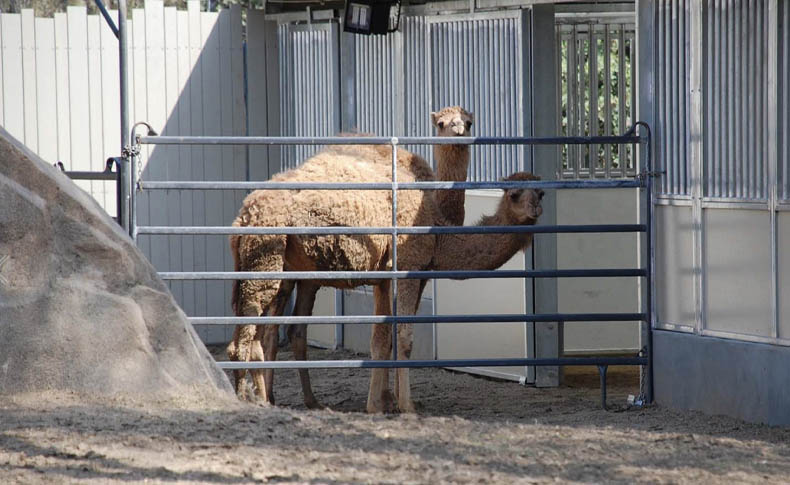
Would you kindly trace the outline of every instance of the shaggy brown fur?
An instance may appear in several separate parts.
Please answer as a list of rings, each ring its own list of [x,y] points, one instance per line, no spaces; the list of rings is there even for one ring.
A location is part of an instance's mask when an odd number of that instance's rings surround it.
[[[364,271],[387,270],[391,265],[391,237],[383,235],[316,236],[233,236],[232,243],[238,268],[248,271]],[[234,226],[385,226],[391,223],[391,194],[387,191],[255,191],[246,198]],[[481,236],[477,235],[403,235],[398,238],[399,270],[419,270],[437,268],[495,268],[532,241],[530,236],[512,235]],[[385,182],[390,180],[390,167],[341,150],[329,149],[309,159],[299,168],[274,177],[273,181],[334,181]],[[236,311],[240,316],[280,315],[294,282],[273,280],[246,280],[240,282],[237,294]],[[432,192],[404,191],[399,194],[398,225],[403,226],[448,225]],[[508,190],[496,214],[480,222],[484,224],[533,224],[540,214],[540,191]],[[277,325],[258,326],[244,355],[241,334],[236,348],[239,360],[249,359],[252,352],[256,358],[275,360],[277,351]],[[317,285],[345,288],[366,284],[375,284],[376,314],[390,314],[390,280],[360,280],[348,281],[328,280],[312,282]],[[387,369],[373,369],[367,408],[370,413],[388,410],[391,399],[387,384]],[[403,280],[398,283],[398,314],[415,314],[423,283],[418,280]],[[374,325],[371,342],[371,354],[374,359],[388,359],[391,352],[391,325]],[[400,411],[414,411],[408,381],[408,369],[397,369],[396,398]],[[433,175],[427,164],[413,163],[409,170],[399,165],[399,181],[433,180]],[[266,402],[273,403],[271,371],[252,371],[256,390]],[[408,359],[411,351],[412,325],[399,325],[398,359]],[[527,173],[516,176],[534,178]]]
[[[466,181],[469,162],[469,147],[465,145],[436,145],[434,150],[439,180],[452,181]],[[437,131],[437,136],[468,136],[474,119],[473,115],[457,105],[431,113],[431,120]],[[233,339],[228,347],[228,354],[232,360],[237,360],[240,355],[257,361],[262,353],[257,342],[252,341],[255,330],[254,325],[243,328],[236,328]],[[464,190],[440,191],[435,194],[442,214],[448,224],[462,225],[464,220]],[[387,145],[342,145],[333,147],[332,151],[360,157],[391,167],[392,147]],[[297,286],[297,295],[294,315],[311,315],[314,301],[320,285],[307,281],[298,281]],[[290,340],[292,344],[295,360],[306,360],[307,339],[307,330],[305,325],[293,325],[288,327]],[[427,163],[422,158],[401,148],[397,152],[398,165],[415,174],[422,174]],[[309,374],[306,369],[300,369],[299,373],[303,392],[305,405],[309,408],[321,408],[311,389]],[[247,371],[239,370],[234,373],[237,392],[243,399],[246,390],[244,379]],[[373,136],[372,134],[356,133],[345,133],[341,136]],[[233,302],[237,301],[238,281],[233,287]],[[251,352],[245,349],[251,345],[255,347]],[[235,260],[237,250],[233,250]],[[240,351],[240,346],[246,347]]]

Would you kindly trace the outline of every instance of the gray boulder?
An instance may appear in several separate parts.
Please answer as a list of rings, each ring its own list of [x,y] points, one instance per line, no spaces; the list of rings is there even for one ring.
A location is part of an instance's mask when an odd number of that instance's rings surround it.
[[[218,368],[153,267],[123,231],[92,198],[56,169],[43,161],[0,127],[0,394],[62,390],[88,395],[107,396],[121,395],[160,398],[233,397],[232,389],[224,373]]]

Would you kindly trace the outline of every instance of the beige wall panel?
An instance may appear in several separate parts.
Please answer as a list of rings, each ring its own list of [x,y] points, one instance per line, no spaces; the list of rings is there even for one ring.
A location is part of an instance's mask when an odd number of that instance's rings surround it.
[[[695,326],[694,276],[693,259],[693,240],[692,211],[691,207],[657,206],[655,212],[656,232],[656,303],[655,308],[659,324],[681,325],[691,327]]]
[[[322,325],[312,325],[308,326],[308,341],[319,346],[324,347],[332,348],[336,347],[335,330],[337,325]],[[317,316],[322,315],[331,316],[335,316],[335,288],[323,287],[317,292],[313,315]]]
[[[639,264],[638,235],[633,233],[593,234],[558,234],[557,239],[558,269],[638,268]],[[562,190],[557,192],[557,224],[623,224],[638,223],[639,216],[638,191],[633,189],[581,190]],[[639,312],[639,278],[629,278],[561,278],[558,282],[558,311],[562,313],[611,312]],[[573,322],[565,324],[564,347],[566,352],[632,351],[639,348],[639,322]]]
[[[471,323],[467,324],[446,323],[437,325],[437,355],[439,359],[458,358],[489,358],[526,357],[526,325],[522,323]],[[437,280],[437,314],[497,314],[524,313],[526,304],[524,295],[525,281],[521,279],[475,279],[463,281]],[[501,196],[501,191],[467,192],[466,203],[466,224],[473,224],[483,214],[490,214],[494,212]],[[505,378],[518,379],[525,375],[525,368],[521,367],[471,368],[471,372],[498,375]],[[518,252],[502,269],[524,270],[524,255]]]
[[[703,250],[703,262],[705,322],[705,329],[766,337],[772,336],[771,295],[771,265],[770,220],[768,211],[748,210],[704,209],[703,214],[704,235]]]
[[[779,212],[777,221],[778,247],[778,266],[777,270],[778,278],[778,304],[779,338],[790,339],[790,212]]]

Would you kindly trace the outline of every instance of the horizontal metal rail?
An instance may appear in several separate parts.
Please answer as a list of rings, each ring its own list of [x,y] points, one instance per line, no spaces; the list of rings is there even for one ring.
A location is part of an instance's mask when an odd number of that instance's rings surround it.
[[[399,182],[394,184],[390,182],[351,183],[345,182],[212,182],[190,181],[139,181],[139,187],[144,190],[385,190],[390,191],[394,188],[398,190],[463,190],[486,189],[591,189],[628,188],[638,188],[642,186],[641,180],[632,178],[607,180],[587,179],[560,181],[513,181],[491,182]]]
[[[574,137],[372,137],[360,136],[310,137],[280,137],[274,136],[264,137],[226,136],[138,136],[137,141],[141,144],[164,145],[449,145],[567,145],[616,144],[629,144],[646,142],[647,138],[636,135],[633,131],[623,135],[584,137],[580,136]]]
[[[64,174],[73,180],[93,180],[116,181],[118,178],[118,172],[113,172],[75,171],[65,171]]]
[[[166,280],[267,280],[271,279],[284,280],[339,280],[362,279],[460,279],[475,278],[479,279],[494,278],[561,278],[584,277],[646,277],[646,269],[626,268],[623,269],[551,270],[466,270],[416,271],[289,271],[267,272],[162,272],[158,273],[161,279]]]
[[[335,235],[344,234],[349,235],[396,234],[447,234],[530,233],[534,234],[549,233],[612,233],[645,232],[647,227],[642,224],[600,224],[598,225],[544,225],[508,226],[410,226],[394,228],[390,227],[349,227],[345,226],[325,227],[237,227],[215,226],[138,226],[135,231],[139,235],[325,235]]]
[[[552,322],[619,321],[623,322],[634,321],[644,321],[646,317],[645,313],[555,313],[553,314],[498,314],[460,315],[397,315],[335,316],[277,316],[255,317],[188,317],[189,322],[194,325],[256,325],[275,324],[290,325],[313,324],[342,324],[359,325],[405,323],[419,324],[442,323],[469,323],[478,322],[495,323]]]
[[[574,358],[520,358],[498,359],[456,359],[432,360],[364,360],[310,361],[268,361],[244,362],[218,361],[217,365],[223,369],[296,369],[309,368],[316,369],[339,368],[426,368],[431,367],[524,366],[558,366],[625,365],[648,365],[648,357],[576,357]]]

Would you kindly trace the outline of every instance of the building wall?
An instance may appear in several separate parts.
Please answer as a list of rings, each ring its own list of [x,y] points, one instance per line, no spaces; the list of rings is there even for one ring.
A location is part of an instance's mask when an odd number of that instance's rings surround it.
[[[790,364],[790,343],[786,331],[786,258],[782,247],[786,239],[788,109],[787,83],[790,78],[789,1],[755,2],[739,0],[724,3],[647,0],[638,2],[640,37],[640,117],[652,123],[656,145],[656,168],[663,172],[656,185],[656,269],[654,375],[657,402],[671,406],[728,414],[751,420],[787,425],[790,396],[784,391],[783,370]]]

